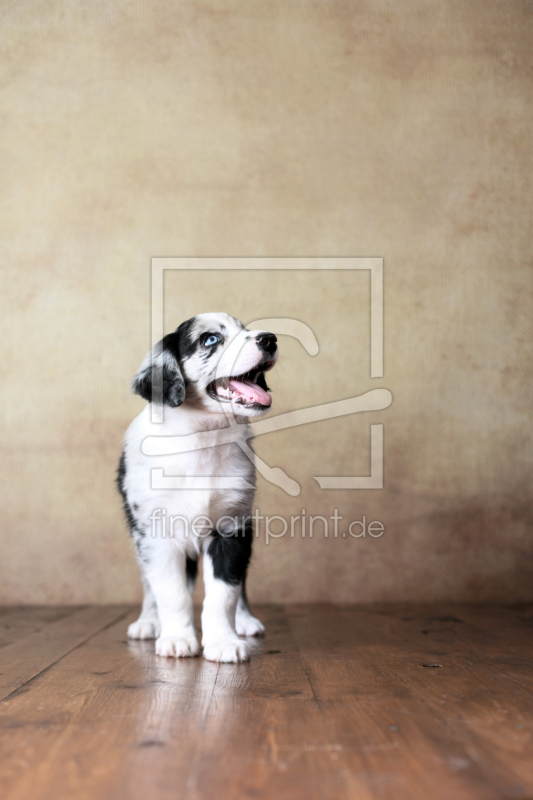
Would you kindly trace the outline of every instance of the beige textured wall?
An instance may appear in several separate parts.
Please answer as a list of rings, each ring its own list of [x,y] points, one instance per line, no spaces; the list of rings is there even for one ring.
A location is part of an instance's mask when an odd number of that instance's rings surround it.
[[[278,411],[336,399],[383,385],[394,393],[389,410],[258,438],[257,451],[271,466],[281,466],[302,483],[302,496],[293,499],[262,480],[256,501],[265,514],[334,513],[383,521],[382,539],[286,539],[257,544],[249,592],[257,600],[532,600],[531,357],[532,346],[531,161],[532,10],[529,2],[485,0],[395,3],[390,0],[151,2],[24,0],[3,6],[0,150],[1,334],[3,375],[1,602],[125,602],[139,597],[137,572],[113,484],[122,433],[143,402],[128,394],[129,380],[149,345],[150,258],[155,255],[372,255],[386,258],[385,378],[368,378],[368,275],[326,276],[214,273],[200,285],[196,276],[172,274],[166,280],[166,329],[193,313],[219,308],[244,317],[298,315],[314,327],[322,350],[314,360],[284,337],[280,363],[271,379]],[[321,493],[311,475],[369,471],[369,422],[385,423],[385,490]]]

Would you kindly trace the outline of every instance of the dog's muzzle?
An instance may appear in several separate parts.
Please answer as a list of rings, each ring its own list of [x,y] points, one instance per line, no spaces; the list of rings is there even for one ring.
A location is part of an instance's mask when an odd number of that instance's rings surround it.
[[[264,409],[271,408],[272,398],[265,379],[264,373],[273,367],[277,359],[277,339],[275,335],[270,333],[261,333],[254,339],[261,357],[258,364],[246,372],[241,374],[224,377],[211,382],[207,388],[209,395],[220,402],[230,402],[247,408]]]

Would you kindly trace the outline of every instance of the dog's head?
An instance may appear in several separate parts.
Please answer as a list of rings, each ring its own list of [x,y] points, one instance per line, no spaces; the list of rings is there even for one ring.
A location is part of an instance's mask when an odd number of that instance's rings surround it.
[[[230,404],[236,415],[252,418],[269,411],[272,399],[263,374],[274,366],[278,355],[276,336],[270,332],[245,329],[241,322],[224,313],[209,313],[196,316],[182,323],[174,332],[164,337],[145,358],[132,384],[133,391],[149,402],[166,405],[175,408],[186,402],[212,412],[224,413],[224,404]]]

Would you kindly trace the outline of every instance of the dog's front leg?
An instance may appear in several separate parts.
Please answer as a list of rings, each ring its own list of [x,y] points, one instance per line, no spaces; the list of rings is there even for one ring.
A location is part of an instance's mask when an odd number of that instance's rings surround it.
[[[194,627],[192,598],[187,585],[185,558],[186,554],[169,549],[156,555],[144,569],[155,596],[161,629],[159,637],[156,641],[156,653],[161,656],[176,657],[187,657],[199,655],[199,646]]]
[[[158,617],[156,600],[148,580],[146,577],[143,565],[140,560],[141,579],[144,593],[141,612],[138,620],[130,624],[128,628],[128,637],[132,639],[151,639],[158,638],[160,631],[160,626]]]
[[[207,660],[219,662],[240,662],[249,660],[250,652],[249,645],[238,637],[235,627],[235,623],[237,602],[241,591],[240,566],[234,564],[230,554],[222,552],[226,546],[232,546],[229,542],[219,538],[214,540],[204,555],[204,573],[205,597],[202,614],[202,640],[204,656]]]

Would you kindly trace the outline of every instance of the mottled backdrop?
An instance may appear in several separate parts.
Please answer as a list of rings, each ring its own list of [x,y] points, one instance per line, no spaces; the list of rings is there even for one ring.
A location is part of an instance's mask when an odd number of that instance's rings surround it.
[[[280,338],[283,355],[271,378],[277,411],[351,396],[381,385],[391,390],[395,401],[387,411],[321,423],[257,439],[257,452],[272,466],[281,466],[302,484],[302,494],[294,499],[261,479],[256,503],[263,514],[340,514],[347,520],[380,520],[386,528],[382,538],[287,538],[257,543],[249,592],[260,601],[533,600],[531,382],[532,322],[531,198],[533,30],[531,4],[520,0],[445,2],[230,0],[226,2],[25,0],[3,4],[0,112],[2,436],[1,602],[125,602],[139,598],[138,575],[113,483],[124,428],[144,404],[129,394],[129,381],[150,343],[150,257],[155,256],[382,256],[385,261],[385,378],[370,380],[368,365],[368,274],[168,274],[165,287],[165,323],[168,331],[193,312],[221,309],[249,319],[297,314],[315,329],[322,350],[314,359],[288,337]],[[385,424],[385,490],[321,492],[312,476],[369,473],[369,425]]]

